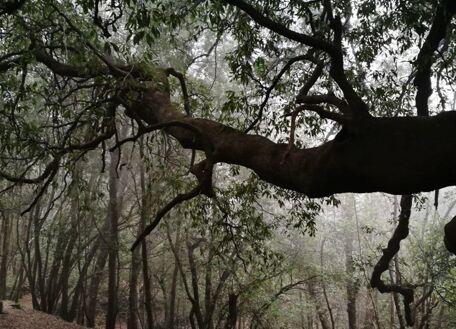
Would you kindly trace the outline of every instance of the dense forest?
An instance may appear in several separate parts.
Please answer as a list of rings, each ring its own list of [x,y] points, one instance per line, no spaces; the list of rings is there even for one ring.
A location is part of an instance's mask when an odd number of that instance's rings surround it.
[[[20,308],[28,304],[35,309],[90,328],[161,329],[263,329],[272,328],[331,329],[456,328],[456,40],[456,0],[193,0],[0,0],[0,314],[4,303]]]

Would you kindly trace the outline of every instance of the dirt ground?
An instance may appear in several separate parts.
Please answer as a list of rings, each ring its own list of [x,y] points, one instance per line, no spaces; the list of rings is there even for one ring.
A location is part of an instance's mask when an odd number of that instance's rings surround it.
[[[58,317],[41,312],[33,310],[28,303],[21,303],[21,307],[20,309],[12,307],[13,302],[9,301],[3,301],[4,310],[4,314],[0,314],[0,329],[87,329],[76,324],[66,322],[58,318]]]

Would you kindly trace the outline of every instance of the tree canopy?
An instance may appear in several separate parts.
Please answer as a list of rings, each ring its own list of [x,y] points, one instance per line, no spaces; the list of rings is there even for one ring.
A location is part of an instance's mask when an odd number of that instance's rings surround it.
[[[447,91],[454,79],[452,64],[454,54],[452,18],[455,12],[454,1],[417,4],[411,2],[339,1],[333,5],[330,1],[249,3],[242,1],[208,1],[180,4],[165,1],[104,3],[97,1],[54,2],[50,1],[24,2],[9,1],[3,5],[1,70],[2,74],[3,151],[6,156],[1,176],[13,182],[32,183],[52,179],[53,174],[73,155],[95,148],[117,132],[109,124],[121,112],[136,123],[139,132],[126,140],[133,141],[140,135],[163,128],[186,148],[203,150],[206,154],[208,171],[216,163],[238,164],[251,169],[268,182],[315,197],[320,197],[342,192],[366,192],[379,191],[402,194],[433,190],[455,184],[453,148],[454,144],[454,114],[450,112],[426,118],[414,118],[414,112],[421,116],[429,116],[429,98],[433,90],[432,80],[438,81],[440,99],[431,109],[431,114],[438,114],[450,106]],[[227,91],[223,104],[197,101],[194,93],[189,94],[185,79],[204,81],[191,70],[198,57],[190,58],[192,50],[198,43],[213,43],[207,51],[213,51],[219,43],[233,40],[222,61],[230,67],[232,82],[242,87],[243,91]],[[335,137],[314,147],[303,147],[297,132],[304,124],[307,134],[323,133],[325,129],[322,120],[335,123]],[[170,98],[178,86],[169,86],[168,76],[176,76],[182,85],[183,101],[173,102]],[[180,52],[189,57],[178,62]]]
[[[31,210],[59,176],[69,172],[91,152],[99,152],[103,162],[109,152],[121,152],[128,143],[138,143],[144,137],[163,130],[162,139],[172,138],[171,145],[190,150],[188,170],[197,180],[187,175],[179,178],[192,186],[189,191],[179,194],[161,209],[135,242],[134,248],[159,224],[163,216],[176,205],[202,194],[217,200],[212,178],[220,167],[235,176],[241,166],[252,170],[260,180],[278,187],[273,193],[298,193],[312,212],[313,198],[325,198],[325,202],[334,203],[333,195],[346,192],[383,192],[402,195],[400,222],[372,277],[371,284],[382,292],[396,291],[404,295],[407,322],[412,323],[409,306],[414,296],[410,289],[399,285],[385,285],[380,278],[408,232],[412,194],[456,185],[456,114],[455,110],[456,4],[454,0],[415,1],[409,0],[327,0],[289,1],[205,0],[188,2],[169,0],[70,0],[8,0],[0,5],[0,174],[4,193],[20,185],[31,185],[35,192],[23,214]],[[448,227],[445,238],[449,251],[456,245],[456,233]]]

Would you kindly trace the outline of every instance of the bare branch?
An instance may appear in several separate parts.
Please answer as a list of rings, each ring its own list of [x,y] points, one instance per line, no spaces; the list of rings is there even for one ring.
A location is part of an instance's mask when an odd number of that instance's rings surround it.
[[[27,213],[35,206],[46,191],[48,187],[53,180],[57,173],[59,168],[58,165],[54,167],[53,167],[51,172],[50,172],[49,176],[46,181],[40,189],[31,203],[26,209],[21,212],[21,216]]]
[[[144,230],[138,237],[133,244],[130,250],[134,251],[144,238],[150,234],[159,224],[162,218],[173,208],[177,205],[187,200],[189,200],[197,196],[201,193],[201,187],[199,183],[198,185],[190,191],[184,194],[179,194],[163,208],[158,212],[153,222],[148,225]]]
[[[18,177],[9,174],[4,172],[0,172],[0,177],[4,178],[5,179],[14,183],[31,184],[35,184],[41,182],[50,176],[58,168],[61,157],[61,155],[57,155],[59,156],[55,156],[53,160],[47,164],[42,174],[34,178],[26,178],[25,175],[26,174],[28,170],[27,170]]]
[[[253,129],[258,122],[262,119],[263,113],[269,99],[271,93],[275,88],[282,77],[289,69],[293,64],[299,61],[306,60],[314,61],[315,59],[308,54],[292,57],[283,67],[277,75],[273,80],[271,84],[267,89],[263,100],[260,106],[259,111],[257,116],[248,127],[245,131],[246,134]]]
[[[106,64],[106,65],[110,70],[113,75],[120,76],[125,76],[129,74],[129,72],[125,71],[114,64],[111,59],[104,55],[100,53],[96,47],[83,35],[82,31],[77,28],[67,16],[54,5],[50,5],[58,12],[60,16],[62,16],[69,26],[82,38],[84,42],[101,61]]]
[[[323,62],[317,62],[317,64],[313,71],[311,75],[304,85],[300,90],[297,97],[297,102],[299,103],[298,99],[302,97],[307,95],[312,87],[314,86],[320,76],[322,75],[324,66]]]
[[[326,52],[331,54],[335,52],[334,47],[329,43],[311,36],[296,32],[279,23],[272,20],[268,17],[261,14],[260,10],[258,10],[251,5],[241,0],[225,0],[225,2],[237,7],[243,11],[251,17],[254,21],[260,25],[269,29],[287,38],[309,46]]]

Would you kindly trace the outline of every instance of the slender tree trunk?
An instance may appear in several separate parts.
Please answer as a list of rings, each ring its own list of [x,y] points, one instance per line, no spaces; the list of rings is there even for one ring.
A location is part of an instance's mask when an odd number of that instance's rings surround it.
[[[97,257],[93,276],[90,284],[86,315],[88,327],[93,327],[95,323],[96,310],[99,286],[103,277],[103,272],[109,257],[108,266],[108,308],[106,316],[106,329],[114,328],[117,315],[117,259],[118,219],[119,215],[117,195],[118,183],[119,179],[117,169],[120,154],[118,148],[111,153],[109,173],[109,199],[106,219],[100,233],[109,232],[105,235],[101,235],[102,242]]]
[[[172,278],[169,301],[168,322],[168,328],[173,329],[175,324],[175,319],[176,299],[177,284],[178,274],[179,269],[178,266],[177,261],[175,261]],[[174,245],[175,245],[176,250],[179,250],[181,241],[180,234],[181,226],[181,222],[179,219],[177,226],[175,241]],[[170,226],[167,226],[168,231]]]
[[[3,236],[1,241],[2,243],[1,247],[0,268],[0,313],[3,313],[3,302],[2,300],[6,298],[6,291],[7,269],[8,262],[9,246],[10,235],[9,228],[9,218],[2,213],[2,228]]]
[[[353,277],[354,273],[353,260],[353,241],[350,235],[345,241],[345,270],[347,274],[347,304],[348,326],[349,329],[357,329],[356,314],[356,297],[357,293],[356,284]]]
[[[151,285],[149,271],[147,243],[146,238],[141,241],[141,252],[142,268],[144,287],[144,292],[146,319],[145,323],[146,323],[145,329],[154,329],[154,318],[152,308],[153,307]],[[140,176],[141,194],[140,226],[140,232],[144,231],[146,224],[147,216],[149,209],[149,204],[148,200],[149,196],[146,187],[145,170],[143,162],[144,156],[144,148],[143,139],[141,136],[140,141],[140,156],[141,160],[139,163]]]
[[[88,292],[86,312],[87,324],[88,327],[94,327],[95,323],[96,309],[97,304],[98,292],[101,281],[103,277],[103,273],[106,263],[108,255],[108,248],[107,241],[105,236],[100,236],[101,242],[97,257],[95,262],[94,271],[90,283]],[[100,234],[107,231],[109,227],[109,223],[105,222],[101,230]],[[106,218],[107,221],[109,220],[108,215]]]
[[[69,321],[68,315],[69,293],[69,279],[73,262],[73,258],[72,256],[74,247],[76,243],[78,233],[76,229],[76,223],[73,222],[72,226],[69,233],[69,242],[65,251],[64,256],[62,263],[61,280],[60,278],[61,286],[61,306],[60,313],[62,318]],[[77,213],[76,209],[73,216],[77,219],[78,217]]]
[[[355,273],[353,259],[353,243],[355,236],[355,227],[354,219],[357,219],[356,206],[356,201],[353,195],[348,195],[343,208],[344,208],[345,223],[344,228],[344,237],[343,239],[344,243],[345,261],[346,283],[346,295],[347,307],[348,329],[357,329],[357,303],[356,305],[357,291],[356,282],[354,277]]]
[[[14,286],[10,293],[9,299],[10,299],[17,303],[21,295],[22,288],[25,280],[24,272],[24,268],[22,264],[20,264],[20,265],[16,281]]]
[[[198,279],[197,268],[194,256],[194,251],[198,246],[199,243],[193,244],[187,239],[187,254],[189,263],[189,267],[191,275],[191,283],[193,294],[193,300],[194,298],[193,307],[193,311],[199,328],[206,328],[206,326],[203,315],[200,302],[199,291],[199,284]]]
[[[316,311],[320,322],[322,327],[322,329],[329,329],[332,327],[329,323],[325,313],[322,309],[317,295],[315,289],[315,284],[314,280],[310,280],[307,285],[308,290],[309,294],[315,302]]]
[[[120,153],[117,147],[111,154],[111,160],[109,172],[109,197],[108,214],[110,226],[108,248],[109,246],[108,261],[109,272],[108,281],[108,305],[106,317],[106,329],[114,329],[117,316],[117,267],[118,245],[118,228],[119,212],[117,200],[118,180],[117,168],[120,158]]]
[[[7,274],[8,258],[9,252],[10,230],[10,219],[3,214],[2,219],[2,230],[3,234],[1,242],[2,242],[1,248],[0,267],[0,301],[6,298],[6,286]]]
[[[28,281],[29,286],[32,299],[32,304],[34,309],[39,309],[39,304],[37,296],[36,284],[36,280],[35,261],[32,257],[32,252],[29,243],[31,234],[32,222],[34,226],[34,211],[30,212],[30,217],[28,221],[22,221],[23,225],[22,231],[18,226],[21,221],[17,221],[16,228],[18,238],[17,239],[17,248],[21,255],[21,260],[25,271],[25,275]],[[19,237],[20,235],[19,231],[25,232],[25,238],[21,240],[22,244],[21,246]],[[25,249],[25,253],[22,252],[22,248]]]
[[[345,261],[347,280],[346,286],[347,300],[347,307],[348,323],[349,329],[357,329],[357,307],[356,303],[357,293],[356,283],[354,280],[353,250],[353,242],[352,235],[348,234],[350,235],[346,235],[345,242],[345,249],[346,263]]]
[[[401,303],[400,298],[398,293],[393,293],[393,298],[398,319],[400,329],[405,329],[406,327],[405,320],[402,315]],[[397,256],[395,256],[393,260],[394,263],[396,268],[396,272],[394,273],[391,269],[389,270],[391,282],[395,285],[395,283],[400,284],[400,279],[399,268],[397,262]]]
[[[87,302],[91,302],[88,292],[89,283],[87,274],[94,258],[98,255],[100,248],[104,248],[105,242],[104,237],[99,232],[92,243],[88,240],[83,244],[83,238],[84,225],[91,223],[95,223],[97,219],[95,212],[87,212],[79,209],[81,203],[86,206],[90,205],[97,199],[98,187],[102,177],[98,171],[93,171],[90,176],[87,188],[88,193],[85,193],[82,199],[81,194],[78,190],[78,211],[83,211],[84,217],[78,216],[77,221],[77,229],[78,235],[76,252],[78,256],[76,260],[77,266],[77,280],[72,297],[71,305],[68,312],[67,319],[71,322],[75,321],[81,325],[85,325],[85,320],[95,314],[95,307],[89,311]],[[107,229],[107,223],[105,221],[101,230],[104,233]],[[90,226],[89,233],[93,227]],[[86,248],[89,250],[86,252]]]
[[[88,269],[99,248],[100,244],[104,244],[101,238],[98,238],[91,248],[82,267],[79,272],[78,279],[74,292],[72,301],[68,316],[68,321],[72,322],[76,317],[78,313],[78,308],[81,308],[83,312],[79,312],[79,314],[86,314],[86,306],[85,301],[81,297],[84,293],[85,285],[87,274]],[[83,321],[78,321],[78,324],[83,324]],[[85,317],[79,317],[83,319]],[[81,300],[83,301],[81,304]]]
[[[139,308],[138,297],[138,280],[141,268],[141,251],[139,248],[135,248],[132,253],[131,267],[129,287],[129,304],[127,326],[128,329],[139,329],[138,318],[138,312]],[[141,225],[138,225],[138,237],[142,232]]]
[[[35,274],[35,278],[38,278],[38,282],[39,294],[40,298],[38,307],[40,311],[46,312],[45,293],[45,276],[43,271],[43,267],[40,246],[40,237],[42,222],[40,218],[40,205],[36,205],[34,211],[34,220],[33,218],[34,227],[33,225],[34,230],[33,232],[34,236],[33,240],[34,244],[34,267],[33,271]]]
[[[326,289],[326,284],[324,280],[324,279],[321,280],[322,290],[323,294],[328,311],[331,323],[331,329],[335,329],[335,322],[332,310],[332,308],[329,301],[328,295]],[[323,272],[324,264],[324,248],[325,240],[323,239],[321,244],[320,251],[320,267],[322,272]]]
[[[55,308],[60,291],[59,284],[59,274],[64,256],[64,252],[68,243],[68,239],[67,232],[62,224],[58,233],[57,242],[53,253],[54,257],[52,263],[46,285],[46,312],[53,314]],[[48,237],[48,245],[52,244],[51,243],[51,237]],[[46,252],[47,258],[50,252]],[[48,260],[44,263],[47,264]],[[43,272],[46,273],[46,270]]]

